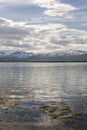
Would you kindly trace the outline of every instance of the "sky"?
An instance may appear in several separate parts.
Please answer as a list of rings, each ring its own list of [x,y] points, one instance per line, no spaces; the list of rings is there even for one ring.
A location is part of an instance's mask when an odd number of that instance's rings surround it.
[[[0,0],[0,50],[17,51],[22,51],[38,53],[49,52],[53,52],[61,50],[71,50],[69,49],[78,50],[87,50],[87,0]]]

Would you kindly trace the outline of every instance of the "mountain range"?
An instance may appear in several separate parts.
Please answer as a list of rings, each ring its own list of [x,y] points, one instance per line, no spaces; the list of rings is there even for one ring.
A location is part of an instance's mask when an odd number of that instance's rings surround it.
[[[76,62],[74,61],[81,62],[87,62],[87,51],[79,50],[59,50],[59,51],[47,53],[35,53],[20,51],[12,51],[14,52],[10,51],[0,51],[0,62],[4,62],[8,61],[6,62],[10,61],[9,62],[13,61],[16,62],[20,61],[20,62],[24,61],[28,62],[28,61],[32,62],[39,61],[43,62],[47,61],[48,63],[48,61],[53,62],[51,61],[58,62]]]

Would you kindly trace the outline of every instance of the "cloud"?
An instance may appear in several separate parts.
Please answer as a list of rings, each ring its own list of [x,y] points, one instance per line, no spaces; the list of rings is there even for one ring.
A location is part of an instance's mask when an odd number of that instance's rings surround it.
[[[73,6],[68,4],[61,3],[60,1],[52,0],[47,0],[49,1],[45,0],[43,2],[40,0],[35,0],[34,4],[35,4],[43,8],[47,8],[46,9],[44,12],[44,14],[48,15],[49,16],[61,16],[59,17],[63,16],[63,17],[67,15],[68,13],[68,12],[76,10],[77,9]]]
[[[69,28],[63,24],[55,23],[57,24],[51,23],[53,24],[31,24],[23,22],[15,22],[11,20],[2,18],[0,18],[0,49],[16,50],[20,50],[32,52],[38,53],[41,52],[46,52],[55,51],[59,49],[74,49],[78,47],[78,48],[83,49],[81,48],[87,49],[87,42],[86,44],[87,38],[87,31],[80,30],[76,29],[73,29]]]
[[[9,1],[5,0],[0,0],[0,2],[1,6],[5,6],[3,7],[8,6],[14,5],[21,6],[33,6],[31,5],[37,6],[41,8],[43,8],[46,10],[42,12],[45,14],[43,15],[47,15],[53,17],[57,16],[62,17],[69,18],[71,17],[66,17],[67,15],[71,15],[69,14],[68,13],[77,9],[77,8],[69,4],[61,3],[60,0],[7,0]]]

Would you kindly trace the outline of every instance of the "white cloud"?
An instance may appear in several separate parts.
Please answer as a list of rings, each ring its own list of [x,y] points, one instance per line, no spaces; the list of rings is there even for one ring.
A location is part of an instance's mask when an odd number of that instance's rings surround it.
[[[35,52],[43,52],[47,51],[47,52],[51,51],[55,51],[59,49],[64,49],[69,48],[73,49],[77,48],[77,47],[81,49],[83,48],[87,49],[87,42],[86,44],[87,38],[87,32],[85,31],[75,29],[71,29],[62,24],[37,24],[39,25],[32,24],[34,25],[23,23],[25,22],[15,22],[11,20],[2,18],[0,18],[0,49],[17,50],[21,50]]]
[[[45,9],[44,14],[50,16],[57,16],[61,17],[70,18],[65,16],[67,15],[71,15],[69,14],[68,13],[77,9],[76,8],[76,7],[73,6],[69,4],[61,3],[60,0],[7,0],[9,1],[5,0],[0,0],[0,2],[1,6],[16,5],[18,6],[19,4],[19,6],[24,5],[22,6],[26,5],[30,5],[28,6],[35,5]]]

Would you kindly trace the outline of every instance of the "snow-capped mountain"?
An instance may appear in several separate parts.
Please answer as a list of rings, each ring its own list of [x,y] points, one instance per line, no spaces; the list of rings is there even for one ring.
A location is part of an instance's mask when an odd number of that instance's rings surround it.
[[[59,51],[48,53],[32,53],[20,51],[13,51],[15,52],[9,51],[0,51],[0,61],[87,61],[87,51],[79,50],[59,50]]]

